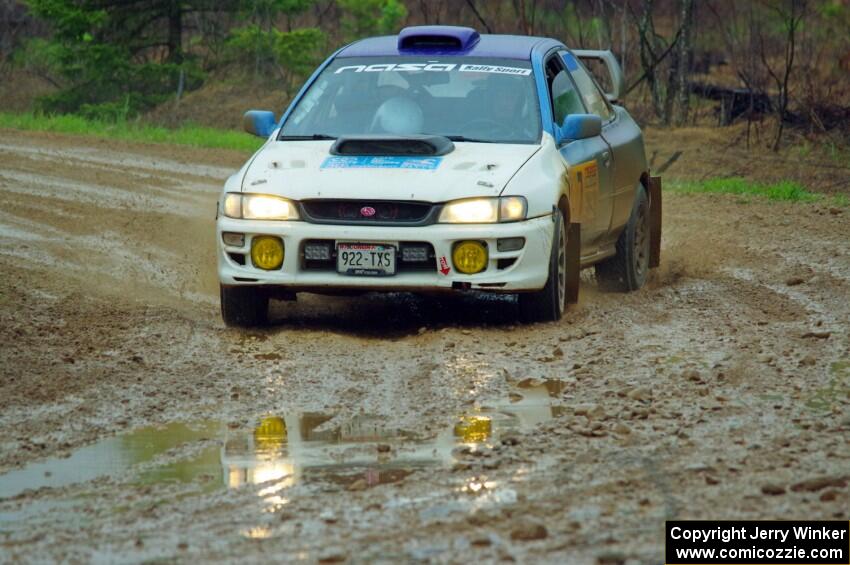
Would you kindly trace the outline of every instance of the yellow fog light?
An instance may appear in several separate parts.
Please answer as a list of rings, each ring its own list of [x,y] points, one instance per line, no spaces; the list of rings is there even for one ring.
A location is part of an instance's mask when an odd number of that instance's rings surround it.
[[[253,238],[251,246],[251,255],[252,261],[255,267],[266,270],[275,270],[280,268],[283,262],[284,256],[284,248],[283,243],[279,238],[270,236],[259,236]]]
[[[488,260],[488,254],[486,246],[480,242],[476,241],[464,241],[455,245],[452,255],[453,262],[456,270],[464,274],[474,274],[485,270]]]

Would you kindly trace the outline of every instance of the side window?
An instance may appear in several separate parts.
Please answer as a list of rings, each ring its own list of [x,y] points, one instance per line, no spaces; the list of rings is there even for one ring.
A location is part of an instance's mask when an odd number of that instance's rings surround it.
[[[563,57],[569,71],[578,88],[587,107],[590,112],[600,116],[603,122],[607,122],[613,118],[614,114],[607,101],[590,76],[578,63],[571,53],[563,53]]]
[[[552,57],[546,64],[547,79],[549,86],[554,122],[559,125],[563,123],[564,118],[571,114],[581,114],[586,112],[579,95],[573,83],[558,57]]]
[[[553,112],[555,123],[561,125],[566,116],[572,114],[581,114],[586,112],[579,97],[566,71],[561,70],[555,77],[552,83],[552,90]]]

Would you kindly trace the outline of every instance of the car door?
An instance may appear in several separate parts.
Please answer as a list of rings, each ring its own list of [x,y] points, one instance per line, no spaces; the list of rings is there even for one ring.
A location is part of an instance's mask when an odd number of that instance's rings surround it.
[[[582,92],[587,94],[586,101],[593,111],[603,118],[602,135],[611,148],[613,156],[613,171],[612,216],[609,230],[613,236],[619,233],[619,229],[628,221],[634,201],[634,193],[641,175],[646,169],[643,141],[640,129],[623,108],[610,103],[622,94],[625,82],[618,64],[610,52],[594,51],[579,51],[574,54],[581,60],[600,60],[604,62],[610,76],[613,92],[606,95],[584,66],[572,54],[568,54],[573,62],[571,74]]]
[[[600,195],[599,210],[596,221],[597,238],[601,238],[609,233],[611,226],[611,222],[614,211],[617,188],[615,175],[616,159],[609,140],[606,136],[606,131],[616,117],[609,104],[592,79],[573,54],[567,51],[561,51],[561,56],[567,69],[579,92],[587,112],[599,116],[602,121],[602,137],[607,148],[602,154],[599,162],[600,170],[604,170],[605,178],[604,186],[600,176]]]
[[[610,190],[611,184],[610,169],[606,163],[610,161],[610,148],[605,140],[599,135],[591,138],[576,140],[569,140],[559,147],[559,152],[567,167],[570,185],[571,221],[581,223],[582,255],[593,254],[601,237],[607,233],[610,221]],[[552,114],[556,125],[560,126],[567,115],[588,113],[581,96],[567,70],[560,54],[555,54],[546,62],[546,71],[552,106]]]

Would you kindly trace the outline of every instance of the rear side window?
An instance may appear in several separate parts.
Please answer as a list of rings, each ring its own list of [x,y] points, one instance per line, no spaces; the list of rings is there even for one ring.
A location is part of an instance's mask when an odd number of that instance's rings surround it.
[[[604,123],[612,119],[614,115],[604,96],[594,82],[588,73],[570,53],[563,53],[563,58],[570,73],[577,86],[588,109],[592,113],[600,116]]]

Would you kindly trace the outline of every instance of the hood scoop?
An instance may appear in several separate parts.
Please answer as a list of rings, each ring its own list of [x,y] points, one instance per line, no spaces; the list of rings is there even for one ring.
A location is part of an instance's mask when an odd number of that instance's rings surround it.
[[[395,136],[375,135],[364,136],[345,136],[338,138],[331,148],[330,153],[334,155],[347,156],[440,156],[445,155],[453,151],[455,147],[452,141],[446,137],[429,135],[405,136]]]

